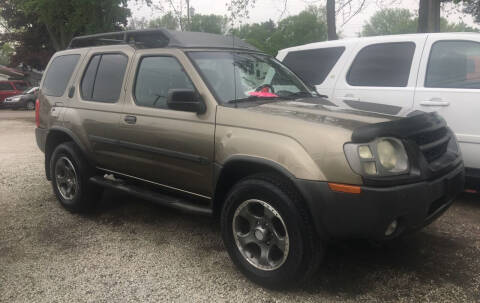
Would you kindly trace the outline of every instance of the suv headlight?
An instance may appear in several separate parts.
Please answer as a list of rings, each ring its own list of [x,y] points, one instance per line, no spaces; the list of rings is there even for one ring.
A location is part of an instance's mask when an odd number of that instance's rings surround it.
[[[409,163],[407,154],[403,143],[398,139],[390,137],[381,137],[369,143],[362,143],[358,144],[352,143],[348,143],[344,145],[344,151],[347,159],[350,165],[355,172],[363,176],[385,176],[398,175],[408,173],[409,169]]]

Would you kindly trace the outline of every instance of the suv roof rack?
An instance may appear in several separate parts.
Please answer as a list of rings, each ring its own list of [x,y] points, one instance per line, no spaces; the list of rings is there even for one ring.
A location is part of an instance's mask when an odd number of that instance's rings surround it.
[[[258,51],[258,49],[238,38],[231,36],[226,36],[215,34],[199,32],[186,32],[174,31],[161,28],[156,29],[134,30],[105,33],[75,37],[71,41],[68,47],[69,49],[85,47],[90,47],[108,45],[116,45],[125,44],[140,48],[163,48],[167,47],[188,48],[215,48],[238,49]]]

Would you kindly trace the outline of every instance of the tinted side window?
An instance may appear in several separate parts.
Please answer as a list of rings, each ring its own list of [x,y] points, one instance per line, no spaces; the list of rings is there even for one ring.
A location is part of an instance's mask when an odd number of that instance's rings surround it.
[[[87,100],[92,100],[93,88],[95,82],[95,78],[98,66],[99,60],[100,62],[101,55],[96,55],[91,58],[89,63],[84,73],[84,75],[81,84],[81,97]]]
[[[413,57],[415,49],[415,44],[411,42],[401,42],[397,43],[388,43],[371,45],[364,48],[358,53],[349,70],[347,77],[347,82],[353,86],[399,87],[403,87],[407,86]]]
[[[92,57],[85,71],[81,84],[81,91],[82,97],[86,100],[111,103],[118,101],[121,91],[125,72],[128,61],[128,59],[125,55],[119,54],[100,54]]]
[[[480,43],[468,41],[441,41],[434,44],[431,50],[424,87],[449,88],[459,88],[480,89]]]
[[[56,57],[52,62],[45,76],[43,84],[42,90],[45,95],[59,97],[63,95],[79,59],[80,55],[65,55]]]
[[[320,85],[326,78],[345,50],[345,47],[332,47],[330,48],[324,48],[289,52],[282,62],[287,66],[306,82],[311,85]]]
[[[14,90],[14,89],[10,83],[8,82],[0,82],[0,91],[3,91]]]
[[[15,86],[17,90],[19,90],[23,91],[27,89],[28,87],[26,83],[24,82],[14,82],[14,86]]]
[[[175,58],[166,56],[164,57],[146,57],[141,60],[138,69],[134,92],[135,100],[136,104],[140,106],[159,108],[167,108],[167,97],[170,89],[194,89],[193,85],[180,64]]]

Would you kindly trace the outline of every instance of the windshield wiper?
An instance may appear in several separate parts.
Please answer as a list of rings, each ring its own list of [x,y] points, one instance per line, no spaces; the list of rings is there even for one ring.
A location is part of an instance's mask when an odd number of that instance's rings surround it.
[[[248,97],[239,99],[235,99],[227,101],[226,103],[231,104],[247,102],[260,101],[274,101],[280,99],[285,99],[285,97],[279,97],[281,96],[273,97],[262,97],[254,96],[250,96]]]
[[[290,94],[283,97],[293,98],[310,97],[314,96],[310,93],[305,91],[300,91],[298,92],[289,92]]]

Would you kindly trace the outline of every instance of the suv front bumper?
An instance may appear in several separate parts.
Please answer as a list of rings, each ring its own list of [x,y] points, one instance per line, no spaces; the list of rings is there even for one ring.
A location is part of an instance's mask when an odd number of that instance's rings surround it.
[[[341,238],[346,237],[365,238],[381,240],[396,237],[407,232],[419,229],[431,223],[445,212],[453,202],[456,196],[463,191],[465,176],[463,165],[459,165],[454,170],[439,178],[431,181],[426,181],[405,185],[389,187],[373,187],[361,186],[361,194],[352,194],[332,191],[329,187],[327,182],[299,181],[297,185],[304,196],[312,214],[317,230],[320,235],[332,238]],[[399,223],[395,232],[389,236],[385,236],[386,229],[395,219]]]

